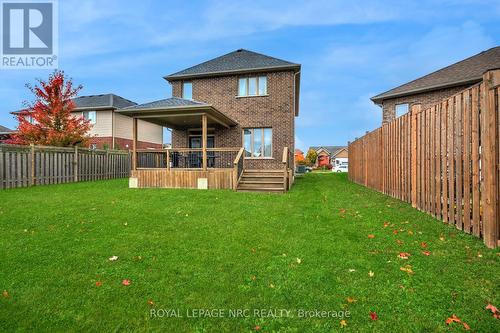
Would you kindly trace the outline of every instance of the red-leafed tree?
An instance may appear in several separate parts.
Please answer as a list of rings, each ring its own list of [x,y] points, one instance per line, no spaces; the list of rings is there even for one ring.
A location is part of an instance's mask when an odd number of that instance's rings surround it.
[[[87,145],[89,139],[90,121],[86,120],[82,117],[78,117],[71,114],[75,107],[73,99],[83,87],[80,85],[75,88],[71,79],[65,76],[64,71],[55,71],[49,76],[48,81],[37,79],[38,84],[33,87],[27,83],[26,87],[35,95],[35,101],[31,103],[25,102],[26,108],[21,111],[16,115],[19,123],[17,131],[8,142],[14,144],[32,144],[52,146],[82,146]]]

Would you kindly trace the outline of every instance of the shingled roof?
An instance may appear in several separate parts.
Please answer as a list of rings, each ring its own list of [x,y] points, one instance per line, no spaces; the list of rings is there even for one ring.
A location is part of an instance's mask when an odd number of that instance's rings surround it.
[[[370,98],[373,102],[380,103],[385,99],[405,96],[428,91],[463,85],[476,83],[481,81],[483,73],[491,69],[500,68],[500,45],[456,63],[436,71],[417,79]]]
[[[335,156],[336,155],[342,150],[348,148],[345,146],[313,146],[308,149],[311,149],[317,151],[320,149],[323,149],[327,151],[331,156]]]
[[[122,97],[114,94],[102,94],[100,95],[95,95],[83,96],[77,97],[72,100],[76,103],[76,108],[112,108],[117,109],[135,105],[138,103],[133,102]]]
[[[200,77],[231,73],[237,73],[266,70],[292,69],[299,70],[301,65],[243,49],[240,49],[232,52],[202,63],[172,74],[163,77],[169,81],[178,79]]]
[[[202,105],[208,106],[208,104],[191,100],[174,97],[170,98],[154,101],[142,104],[135,105],[123,108],[122,110],[135,110],[154,109],[163,108],[167,109],[170,108],[196,106],[204,106]]]
[[[12,130],[1,125],[0,126],[0,134],[4,134],[13,132]]]

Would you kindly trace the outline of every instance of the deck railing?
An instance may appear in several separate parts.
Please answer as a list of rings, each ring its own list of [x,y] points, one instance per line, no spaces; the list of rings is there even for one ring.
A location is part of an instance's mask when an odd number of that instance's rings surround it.
[[[284,147],[282,157],[284,184],[286,188],[284,189],[286,190],[290,189],[294,179],[293,178],[293,173],[294,165],[293,167],[294,159],[293,153],[288,147]]]
[[[148,150],[137,150],[137,168],[160,168],[169,169],[173,168],[178,169],[201,169],[203,166],[203,152],[201,148],[171,148],[173,149]],[[218,168],[233,168],[233,163],[241,148],[207,148],[207,168],[217,169]]]

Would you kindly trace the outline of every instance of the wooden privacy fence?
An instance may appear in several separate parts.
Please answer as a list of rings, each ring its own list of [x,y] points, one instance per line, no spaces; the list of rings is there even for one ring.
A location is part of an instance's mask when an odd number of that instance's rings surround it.
[[[37,146],[5,145],[0,143],[0,189],[31,186],[36,185],[54,184],[128,177],[130,173],[130,152],[120,151],[96,150],[76,147],[72,148]]]
[[[485,73],[482,82],[455,95],[425,110],[421,110],[419,106],[413,106],[410,113],[404,115],[349,144],[349,179],[355,182],[411,203],[413,207],[426,212],[446,223],[453,224],[459,229],[483,238],[485,244],[491,248],[499,246],[500,215],[499,210],[499,138],[500,70],[492,70]]]

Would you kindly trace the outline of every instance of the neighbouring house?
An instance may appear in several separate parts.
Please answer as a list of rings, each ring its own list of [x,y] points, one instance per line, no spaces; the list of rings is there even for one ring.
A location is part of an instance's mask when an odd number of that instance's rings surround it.
[[[343,163],[348,163],[348,151],[346,146],[316,146],[308,148],[316,152],[317,156],[316,162],[314,166],[317,167],[331,166],[335,167]]]
[[[0,142],[5,141],[3,140],[8,140],[14,132],[14,131],[8,128],[1,125],[0,126]]]
[[[295,118],[299,112],[300,65],[287,61],[243,49],[235,51],[163,77],[172,85],[173,98],[122,108],[118,113],[149,121],[170,128],[172,132],[172,148],[165,156],[153,163],[138,152],[130,186],[148,187],[235,188],[241,190],[286,191],[293,180]],[[191,173],[179,172],[188,169]]]
[[[137,105],[136,103],[114,94],[103,94],[99,95],[80,96],[73,99],[76,106],[73,113],[76,116],[82,116],[90,121],[92,125],[90,132],[91,139],[89,145],[92,148],[98,148],[121,149],[125,150],[132,149],[132,138],[133,122],[131,117],[115,112],[119,109],[126,107]],[[140,120],[138,124],[140,134],[138,138],[137,146],[142,149],[161,148],[163,144],[163,127],[146,121]]]
[[[456,63],[382,93],[371,98],[374,103],[382,107],[383,117],[383,123],[389,122],[409,111],[412,105],[420,105],[425,109],[477,83],[481,82],[483,73],[491,69],[500,68],[500,45]]]

